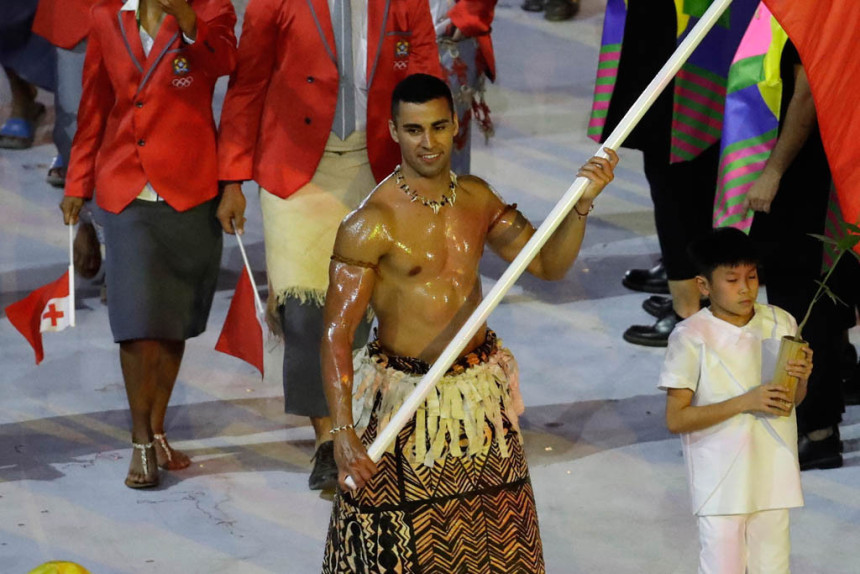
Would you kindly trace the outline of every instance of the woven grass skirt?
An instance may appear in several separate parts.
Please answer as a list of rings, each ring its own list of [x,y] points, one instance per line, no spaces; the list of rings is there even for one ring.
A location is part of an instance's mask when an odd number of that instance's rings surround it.
[[[336,493],[322,570],[326,574],[356,573],[491,574],[545,572],[537,516],[529,474],[507,380],[516,373],[515,363],[508,350],[498,347],[460,371],[448,373],[377,464],[379,471],[364,487],[353,493]],[[396,369],[397,359],[386,355],[370,355],[366,349],[355,355],[355,420],[368,422],[361,441],[368,446],[422,376]],[[372,406],[365,412],[369,399]]]

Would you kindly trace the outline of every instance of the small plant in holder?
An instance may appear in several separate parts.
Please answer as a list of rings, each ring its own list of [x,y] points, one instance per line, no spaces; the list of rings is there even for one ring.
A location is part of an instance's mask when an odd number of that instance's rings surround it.
[[[832,261],[826,269],[826,273],[822,281],[816,281],[818,287],[794,336],[783,336],[781,343],[772,382],[781,385],[789,390],[791,400],[793,403],[798,379],[789,375],[786,370],[786,365],[789,360],[797,360],[803,357],[803,348],[807,343],[802,337],[802,332],[808,321],[814,306],[822,297],[827,296],[836,304],[845,304],[830,288],[827,284],[843,255],[849,254],[860,260],[860,253],[855,249],[860,241],[860,225],[842,222],[840,237],[836,239],[818,234],[809,234],[831,248],[833,256]]]

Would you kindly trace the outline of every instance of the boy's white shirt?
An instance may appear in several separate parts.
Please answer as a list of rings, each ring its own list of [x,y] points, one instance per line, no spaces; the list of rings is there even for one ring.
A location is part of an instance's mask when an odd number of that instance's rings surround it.
[[[694,515],[744,514],[771,509],[803,506],[797,450],[797,428],[794,409],[788,418],[742,413],[710,428],[681,435]],[[703,309],[677,325],[671,335],[659,383],[659,389],[687,388],[695,392],[691,406],[701,406],[721,402],[739,395],[771,379],[782,336],[796,334],[796,322],[790,314],[777,307],[755,303],[755,315],[746,326],[738,327],[714,316],[709,309]]]

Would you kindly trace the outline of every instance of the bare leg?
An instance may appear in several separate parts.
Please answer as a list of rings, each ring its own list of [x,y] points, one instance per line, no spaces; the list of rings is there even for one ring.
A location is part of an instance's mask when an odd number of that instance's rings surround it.
[[[323,443],[332,440],[332,437],[329,431],[332,429],[331,417],[312,417],[310,418],[315,434],[315,448],[317,448]]]
[[[161,350],[157,376],[157,380],[150,420],[151,427],[156,439],[154,443],[158,465],[168,470],[179,470],[190,466],[190,460],[187,455],[170,447],[165,436],[164,421],[168,405],[176,380],[185,348],[185,341],[159,341]]]
[[[160,357],[160,346],[157,340],[135,340],[120,342],[120,359],[132,421],[132,443],[147,444],[152,442],[151,416],[157,384],[157,370]],[[148,448],[144,451],[133,450],[126,484],[132,487],[157,484],[158,474],[153,448]],[[147,464],[144,469],[144,454]]]
[[[700,307],[700,294],[695,279],[675,281],[671,280],[668,283],[672,299],[674,311],[682,318],[686,318],[692,315],[698,311]]]
[[[39,110],[39,106],[35,101],[37,93],[37,88],[24,80],[19,76],[10,68],[4,68],[9,82],[12,99],[12,107],[10,117],[17,118],[21,118],[31,121],[35,120]]]

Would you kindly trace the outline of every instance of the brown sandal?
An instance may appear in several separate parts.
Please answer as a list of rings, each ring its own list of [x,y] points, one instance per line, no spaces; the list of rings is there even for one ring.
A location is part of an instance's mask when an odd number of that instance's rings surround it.
[[[159,466],[162,468],[168,470],[180,470],[186,468],[191,465],[190,458],[184,466],[180,460],[179,464],[183,466],[173,467],[175,450],[168,444],[167,440],[166,433],[157,434],[159,433],[153,435],[154,442],[157,442],[166,455],[167,461]]]
[[[146,444],[136,443],[132,442],[133,449],[132,456],[139,452],[144,477],[148,477],[150,473],[149,466],[149,460],[147,454],[148,449],[154,449],[152,442]],[[125,481],[125,485],[130,488],[137,489],[148,488],[157,486],[159,482],[158,470],[156,466],[154,478],[148,481],[140,482],[136,482],[127,477]],[[155,459],[153,450],[153,459]]]

